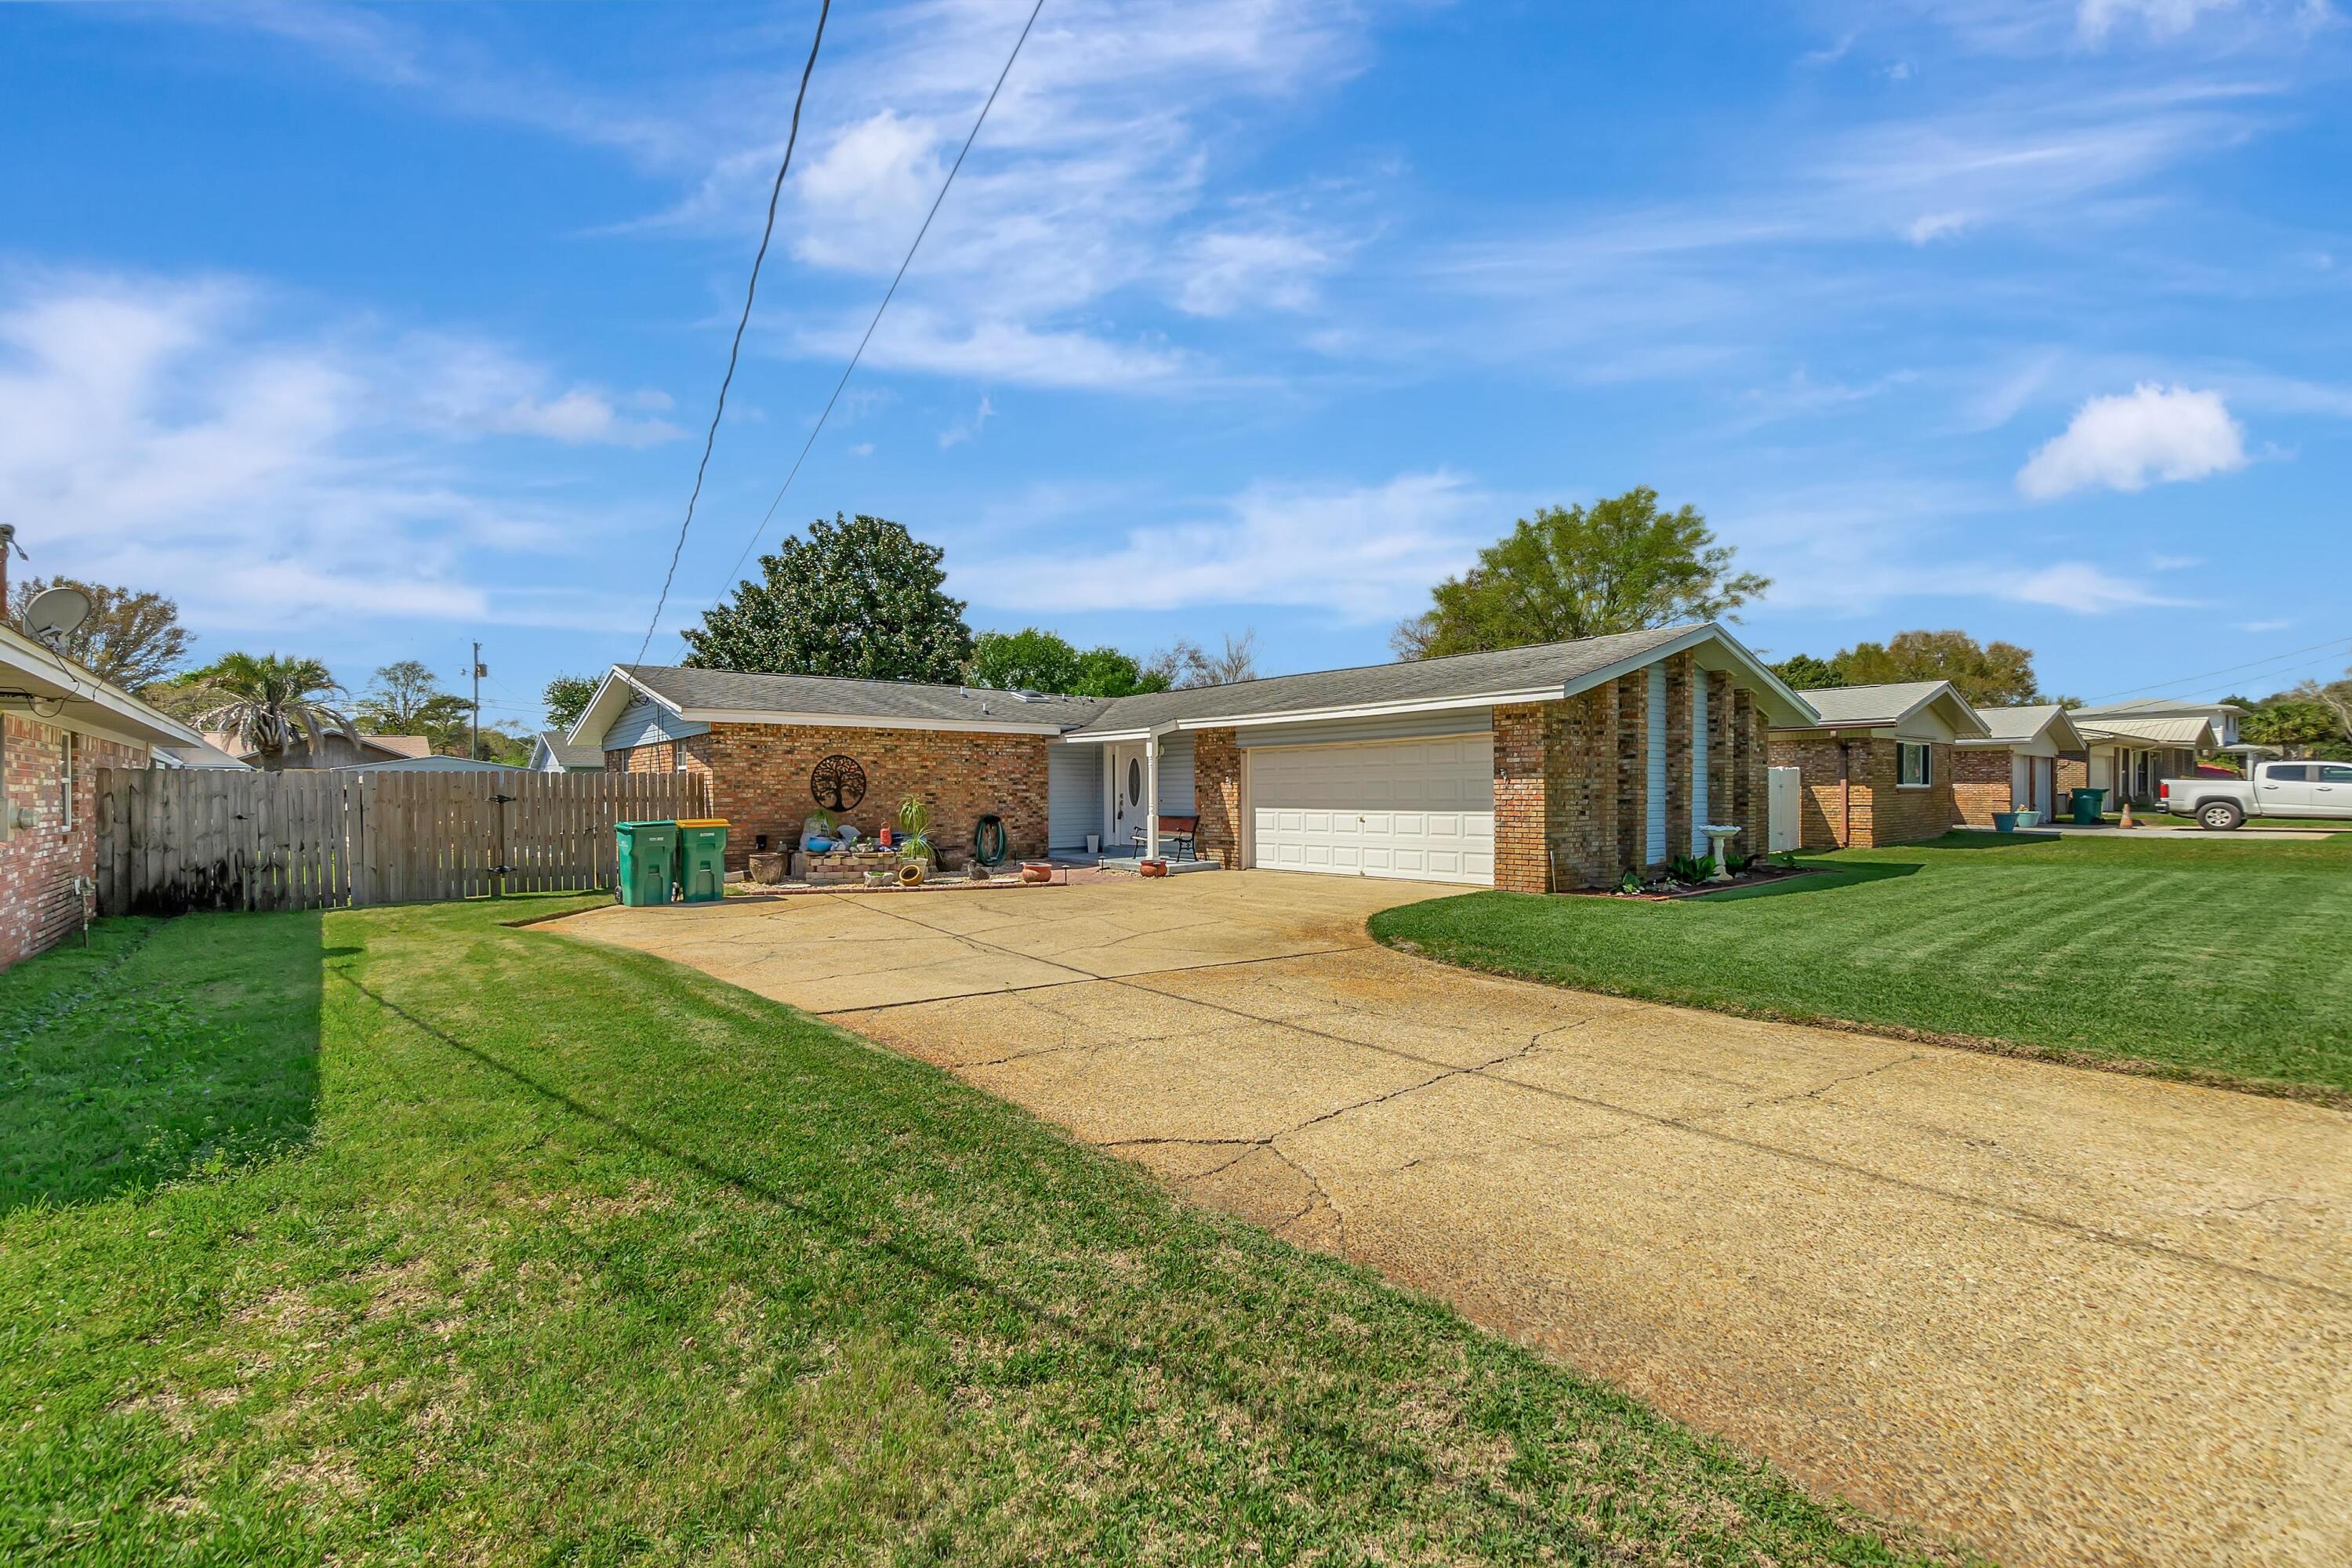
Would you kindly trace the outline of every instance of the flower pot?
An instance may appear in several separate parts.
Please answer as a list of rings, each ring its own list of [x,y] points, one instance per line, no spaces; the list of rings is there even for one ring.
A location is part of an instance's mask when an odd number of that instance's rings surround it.
[[[1168,862],[1163,858],[1155,858],[1139,860],[1139,874],[1147,878],[1165,878],[1169,873]]]
[[[1049,862],[1025,861],[1021,864],[1021,880],[1030,883],[1045,883],[1052,880],[1053,868]]]
[[[918,860],[908,860],[901,863],[897,873],[899,884],[908,888],[922,884],[927,877],[927,868],[924,862]]]
[[[2007,834],[2014,832],[2018,826],[2018,818],[2015,813],[1997,813],[1992,814],[1993,824],[1997,832]]]
[[[2015,815],[2017,826],[2021,829],[2031,829],[2038,826],[2042,820],[2042,814],[2037,810],[2020,810]]]

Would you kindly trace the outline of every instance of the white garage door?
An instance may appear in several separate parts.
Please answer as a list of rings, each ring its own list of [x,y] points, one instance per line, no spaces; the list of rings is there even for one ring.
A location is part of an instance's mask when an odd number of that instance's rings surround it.
[[[1494,873],[1494,827],[1491,734],[1340,746],[1263,747],[1251,751],[1251,783],[1255,862],[1260,868],[1491,885]]]

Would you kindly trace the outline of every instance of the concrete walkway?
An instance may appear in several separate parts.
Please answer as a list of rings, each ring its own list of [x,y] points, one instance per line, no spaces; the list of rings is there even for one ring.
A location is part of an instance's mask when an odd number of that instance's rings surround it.
[[[667,954],[944,1067],[1150,1168],[1194,1196],[1374,1268],[1878,1512],[1950,1532],[2011,1564],[2344,1564],[2352,1550],[2352,1116],[2292,1103],[1834,1032],[1758,1023],[1477,976],[1370,946],[1361,924],[1377,909],[1451,890],[1379,881],[1255,872],[960,896],[853,896],[583,914],[552,929]]]

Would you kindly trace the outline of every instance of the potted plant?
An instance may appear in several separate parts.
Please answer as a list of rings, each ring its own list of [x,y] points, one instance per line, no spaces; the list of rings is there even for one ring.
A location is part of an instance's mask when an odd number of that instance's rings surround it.
[[[898,877],[901,883],[909,886],[918,885],[925,879],[936,857],[927,833],[930,821],[930,808],[921,795],[910,792],[900,801],[897,812],[898,822],[906,834],[905,841],[898,847],[900,861]]]

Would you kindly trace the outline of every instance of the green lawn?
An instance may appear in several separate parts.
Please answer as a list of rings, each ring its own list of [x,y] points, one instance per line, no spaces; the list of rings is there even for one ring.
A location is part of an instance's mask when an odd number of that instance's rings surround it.
[[[1807,858],[1831,873],[1673,903],[1486,893],[1402,907],[1374,917],[1375,936],[1447,962],[1572,986],[1762,1016],[1846,1022],[2000,1042],[2014,1049],[2337,1099],[2352,1090],[2352,838],[2262,841],[2135,837],[2011,838],[1959,834],[1928,844]]]
[[[100,926],[95,952],[53,953],[0,980],[0,1562],[102,1563],[1127,1562],[1874,1563],[1917,1561],[1921,1550],[1573,1374],[1482,1336],[1449,1311],[1167,1196],[1144,1176],[933,1070],[663,961],[499,923],[577,900],[528,900],[306,916],[214,915]]]

